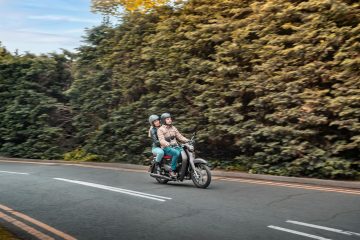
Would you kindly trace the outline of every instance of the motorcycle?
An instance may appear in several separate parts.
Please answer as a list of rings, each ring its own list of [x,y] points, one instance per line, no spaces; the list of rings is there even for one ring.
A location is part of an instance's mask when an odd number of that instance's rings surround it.
[[[190,141],[185,144],[181,144],[177,146],[171,146],[174,147],[181,147],[182,149],[181,154],[177,162],[177,166],[176,171],[178,173],[176,177],[171,177],[168,172],[171,171],[171,156],[165,155],[158,166],[156,166],[156,156],[154,156],[149,169],[150,176],[155,178],[159,183],[164,184],[168,183],[170,181],[182,181],[191,179],[196,187],[201,188],[207,188],[211,181],[211,173],[206,160],[200,158],[196,158],[194,149],[195,139],[195,132]]]

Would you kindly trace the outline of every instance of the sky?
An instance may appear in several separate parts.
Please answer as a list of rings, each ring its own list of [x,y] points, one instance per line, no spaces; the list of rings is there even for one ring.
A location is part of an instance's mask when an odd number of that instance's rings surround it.
[[[0,39],[1,45],[5,47],[8,51],[13,52],[17,49],[20,54],[26,51],[37,54],[53,52],[61,52],[61,48],[72,51],[81,45],[82,37],[85,33],[84,29],[101,24],[102,20],[101,14],[94,14],[90,12],[91,0],[0,0]]]

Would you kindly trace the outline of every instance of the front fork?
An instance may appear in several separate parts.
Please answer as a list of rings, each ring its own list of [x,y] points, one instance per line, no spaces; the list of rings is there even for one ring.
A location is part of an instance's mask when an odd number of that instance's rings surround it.
[[[197,171],[196,172],[196,168],[193,160],[194,158],[192,154],[191,155],[191,156],[189,160],[191,167],[196,178],[199,179],[200,177]]]

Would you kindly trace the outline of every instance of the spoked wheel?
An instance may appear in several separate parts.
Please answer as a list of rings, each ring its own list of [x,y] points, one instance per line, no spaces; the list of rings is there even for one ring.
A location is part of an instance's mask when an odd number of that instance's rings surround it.
[[[211,181],[211,173],[208,167],[204,164],[197,164],[196,163],[195,168],[191,175],[192,180],[196,187],[201,188],[207,188],[209,185]]]

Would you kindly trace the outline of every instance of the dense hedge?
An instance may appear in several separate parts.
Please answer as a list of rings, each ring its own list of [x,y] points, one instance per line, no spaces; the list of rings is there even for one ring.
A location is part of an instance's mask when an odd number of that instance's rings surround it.
[[[198,150],[200,155],[214,161],[214,165],[257,173],[328,178],[359,178],[360,134],[360,69],[359,53],[360,49],[359,3],[355,1],[325,0],[303,1],[269,0],[265,1],[195,0],[179,5],[158,8],[145,14],[135,12],[124,15],[117,27],[105,24],[89,30],[73,66],[74,81],[65,94],[70,100],[74,115],[72,123],[76,129],[72,146],[75,151],[84,151],[105,161],[124,161],[140,163],[149,155],[149,140],[146,136],[148,127],[147,118],[150,114],[168,112],[174,114],[176,126],[188,137],[194,130],[198,131]]]
[[[64,54],[57,54],[38,56],[27,54],[23,56],[13,55],[6,51],[0,44],[0,155],[17,157],[38,158],[62,158],[64,152],[72,149],[74,142],[72,135],[74,129],[71,124],[72,120],[72,116],[66,99],[63,93],[64,89],[69,87],[72,80],[69,65],[69,61]]]

